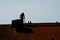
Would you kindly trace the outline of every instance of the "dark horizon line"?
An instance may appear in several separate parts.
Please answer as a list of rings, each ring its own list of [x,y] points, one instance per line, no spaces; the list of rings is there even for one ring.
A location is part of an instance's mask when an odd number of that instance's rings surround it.
[[[23,23],[26,24],[60,24],[59,22],[50,22],[52,23],[48,22],[43,22],[45,23]],[[1,25],[12,25],[10,24],[0,24]]]

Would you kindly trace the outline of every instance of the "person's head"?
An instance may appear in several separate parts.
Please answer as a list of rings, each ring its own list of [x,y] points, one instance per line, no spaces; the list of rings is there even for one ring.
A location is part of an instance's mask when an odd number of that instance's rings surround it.
[[[24,14],[24,12],[20,13],[23,14]]]
[[[24,12],[22,12],[19,17],[20,19],[23,15],[24,17]]]

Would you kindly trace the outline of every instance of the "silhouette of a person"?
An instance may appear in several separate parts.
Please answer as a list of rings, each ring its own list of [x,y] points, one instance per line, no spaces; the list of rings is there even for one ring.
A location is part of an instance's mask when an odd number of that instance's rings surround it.
[[[24,22],[25,18],[24,11],[23,13],[21,13],[20,17],[22,22],[23,20]]]
[[[23,13],[22,12],[20,16],[21,20],[22,20],[26,19],[25,18],[24,12]]]

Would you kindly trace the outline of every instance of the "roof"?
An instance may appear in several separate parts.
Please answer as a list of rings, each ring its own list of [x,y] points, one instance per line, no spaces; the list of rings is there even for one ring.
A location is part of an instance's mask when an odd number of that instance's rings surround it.
[[[24,23],[24,26],[27,27],[32,27],[43,26],[60,26],[60,23]],[[0,26],[11,26],[11,24],[0,24]]]

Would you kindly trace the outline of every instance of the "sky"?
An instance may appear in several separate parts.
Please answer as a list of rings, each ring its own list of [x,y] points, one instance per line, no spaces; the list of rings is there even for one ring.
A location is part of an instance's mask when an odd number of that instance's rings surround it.
[[[60,22],[60,0],[0,0],[0,24],[11,24],[12,20],[19,19],[19,16],[23,11],[25,15],[25,22],[27,23],[29,21],[33,22],[31,23],[35,23],[48,22],[56,22],[56,21]]]

